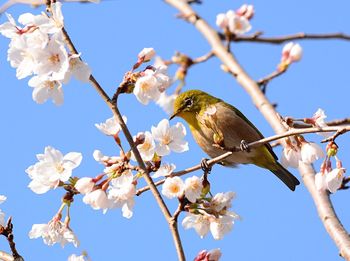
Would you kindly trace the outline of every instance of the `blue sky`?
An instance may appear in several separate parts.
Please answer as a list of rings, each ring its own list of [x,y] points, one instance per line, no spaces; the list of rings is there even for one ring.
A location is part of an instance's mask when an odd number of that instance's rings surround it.
[[[94,124],[103,121],[111,116],[111,112],[91,86],[74,81],[64,87],[65,101],[59,108],[50,102],[40,105],[32,101],[31,95],[32,89],[27,86],[28,78],[20,81],[16,79],[14,69],[6,62],[8,39],[0,37],[0,62],[2,98],[0,105],[0,116],[2,120],[0,142],[2,146],[0,194],[6,195],[9,199],[0,207],[8,215],[12,215],[15,228],[15,239],[20,253],[28,260],[65,260],[71,254],[86,250],[93,260],[151,260],[176,260],[175,249],[165,221],[150,193],[146,193],[137,199],[133,218],[129,220],[122,217],[120,210],[113,210],[104,215],[83,204],[79,195],[73,204],[71,226],[82,242],[78,250],[68,244],[63,250],[58,244],[52,247],[45,246],[41,239],[29,240],[28,233],[33,223],[47,223],[59,208],[62,191],[57,190],[41,195],[36,195],[26,187],[30,181],[24,170],[36,161],[35,154],[43,152],[45,146],[50,145],[66,153],[73,151],[82,152],[84,157],[81,165],[73,174],[77,176],[94,176],[103,170],[92,156],[93,149],[99,149],[108,155],[118,154],[118,150],[112,139],[99,133]],[[223,254],[222,260],[341,260],[337,249],[318,218],[314,205],[305,187],[301,185],[292,193],[268,171],[249,165],[233,169],[215,166],[211,174],[212,192],[236,191],[237,197],[233,203],[233,210],[242,216],[242,221],[237,221],[232,232],[219,241],[212,240],[211,234],[201,240],[193,230],[186,231],[179,227],[186,255],[189,261],[202,249],[222,248]],[[112,0],[97,4],[66,3],[63,7],[66,28],[84,59],[91,67],[96,78],[110,95],[114,92],[124,73],[130,69],[138,52],[145,47],[154,47],[159,55],[168,60],[177,50],[195,58],[206,53],[210,50],[205,39],[189,24],[174,17],[178,12],[161,1],[132,1]],[[304,51],[304,57],[300,62],[292,65],[288,72],[269,84],[267,96],[271,101],[278,104],[278,111],[284,116],[309,117],[319,108],[324,108],[330,120],[348,117],[350,42],[338,40],[309,41],[299,41]],[[253,31],[263,31],[268,37],[301,32],[318,33],[339,32],[350,33],[349,2],[344,0],[331,3],[327,1],[274,1],[250,1],[255,6],[256,14],[252,21]],[[273,131],[251,102],[250,98],[231,76],[220,71],[220,62],[215,58],[190,69],[185,89],[199,88],[223,99],[239,108],[261,131],[265,136],[272,135]],[[280,59],[281,45],[245,43],[233,43],[232,50],[240,63],[255,80],[273,72]],[[123,95],[120,99],[120,109],[128,118],[128,125],[133,134],[147,130],[167,116],[157,105],[142,106],[132,95]],[[217,13],[238,8],[244,1],[207,1],[194,9],[214,27]],[[176,163],[178,170],[197,164],[205,155],[195,143],[192,136],[188,133],[190,152],[168,156],[163,161]],[[350,211],[348,207],[348,191],[341,191],[331,196],[335,208],[345,227],[350,229]],[[348,134],[339,138],[339,157],[348,168],[350,155]],[[38,13],[42,10],[20,5],[7,10],[16,18],[23,12]],[[322,137],[308,134],[307,140],[319,142]],[[0,239],[0,249],[8,250],[7,241]],[[172,210],[176,208],[176,201],[166,200]],[[0,16],[0,23],[6,22],[6,17]],[[276,148],[276,153],[280,156],[280,148]],[[320,162],[316,162],[315,169],[319,168]],[[291,170],[298,178],[298,172]]]

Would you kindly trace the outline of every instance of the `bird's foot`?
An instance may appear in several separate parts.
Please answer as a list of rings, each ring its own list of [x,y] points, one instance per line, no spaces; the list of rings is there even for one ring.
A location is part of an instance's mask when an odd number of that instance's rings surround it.
[[[201,161],[201,168],[204,172],[205,173],[209,174],[211,172],[212,166],[208,163],[208,159],[204,158]]]
[[[250,152],[250,148],[248,144],[245,140],[242,140],[240,144],[240,147],[241,151]]]

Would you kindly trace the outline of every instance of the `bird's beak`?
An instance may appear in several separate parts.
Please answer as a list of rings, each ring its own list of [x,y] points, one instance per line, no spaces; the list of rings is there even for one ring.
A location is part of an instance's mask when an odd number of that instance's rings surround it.
[[[177,112],[175,112],[170,116],[169,120],[171,120],[179,114],[178,110]]]

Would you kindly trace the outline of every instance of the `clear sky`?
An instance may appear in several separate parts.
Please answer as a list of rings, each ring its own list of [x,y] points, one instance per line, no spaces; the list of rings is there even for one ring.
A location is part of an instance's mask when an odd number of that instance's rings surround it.
[[[59,108],[50,102],[38,106],[31,98],[32,89],[27,85],[28,78],[20,81],[15,78],[15,71],[7,62],[8,38],[0,37],[0,63],[2,99],[0,106],[1,128],[0,143],[2,148],[0,193],[9,198],[0,208],[8,215],[13,215],[15,239],[19,251],[27,261],[48,260],[65,260],[71,254],[86,250],[93,260],[176,260],[175,249],[165,221],[150,193],[146,193],[136,199],[133,218],[129,220],[123,218],[119,209],[110,211],[105,215],[82,203],[81,196],[77,196],[73,204],[71,226],[80,239],[81,246],[77,249],[68,244],[63,250],[58,244],[51,247],[44,245],[41,239],[29,240],[28,233],[33,223],[45,223],[50,220],[60,205],[61,190],[51,191],[43,195],[36,195],[26,186],[31,182],[24,170],[36,162],[35,154],[42,153],[46,145],[50,145],[66,153],[76,150],[83,153],[83,162],[73,174],[77,176],[94,176],[102,171],[102,167],[92,158],[92,151],[99,149],[108,155],[118,154],[118,149],[111,138],[102,135],[93,125],[111,117],[110,110],[90,85],[74,81],[64,87],[65,101]],[[337,249],[318,218],[313,202],[305,187],[301,185],[292,193],[277,179],[267,171],[253,166],[243,166],[233,169],[215,166],[211,176],[213,192],[236,191],[237,197],[233,203],[233,210],[242,216],[242,221],[237,221],[232,232],[219,241],[213,240],[210,234],[202,240],[193,230],[185,231],[180,225],[180,232],[187,258],[191,260],[201,249],[221,248],[223,252],[222,260],[341,260]],[[134,1],[112,0],[96,4],[65,3],[63,7],[66,28],[84,59],[91,67],[95,76],[109,94],[113,94],[124,73],[130,69],[138,52],[145,47],[153,47],[162,58],[169,59],[177,50],[195,58],[206,53],[210,50],[205,39],[189,24],[174,17],[178,12],[161,1]],[[293,64],[287,73],[269,84],[267,95],[270,100],[278,105],[278,110],[283,116],[310,117],[319,108],[324,108],[329,120],[349,117],[349,81],[350,41],[329,40],[313,41],[299,41],[304,50],[304,57],[299,63]],[[318,33],[339,32],[350,33],[349,1],[267,1],[250,1],[255,6],[256,14],[252,21],[253,31],[263,31],[268,37],[301,32]],[[250,98],[231,76],[219,70],[220,62],[215,58],[203,64],[193,67],[189,73],[185,89],[199,88],[223,99],[239,108],[261,131],[266,137],[274,132],[251,102]],[[238,60],[254,79],[258,79],[272,72],[280,60],[281,45],[245,43],[234,43],[231,48]],[[167,116],[160,108],[153,103],[145,107],[138,102],[133,95],[123,95],[120,99],[120,109],[128,118],[128,125],[133,134],[147,130]],[[217,13],[238,8],[244,1],[204,1],[204,5],[194,7],[201,16],[214,26]],[[189,133],[186,138],[189,142],[190,150],[183,154],[172,154],[163,161],[176,163],[178,170],[197,164],[204,156]],[[341,191],[332,196],[336,211],[346,228],[350,229],[349,191]],[[338,141],[340,147],[339,156],[346,168],[350,165],[349,135],[343,135]],[[33,9],[28,6],[19,5],[7,10],[16,18],[23,12],[39,13],[42,9]],[[307,140],[318,142],[323,138],[316,135],[308,135]],[[0,249],[8,251],[7,241],[0,239]],[[167,200],[171,209],[176,209],[175,201]],[[1,15],[0,22],[6,22],[6,17]],[[276,148],[276,153],[280,156],[280,148]],[[319,170],[320,161],[314,167]],[[298,172],[291,170],[298,177]]]

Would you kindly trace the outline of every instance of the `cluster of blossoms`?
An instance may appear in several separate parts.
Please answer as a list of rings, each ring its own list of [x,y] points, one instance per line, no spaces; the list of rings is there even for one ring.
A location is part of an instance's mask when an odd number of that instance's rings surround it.
[[[254,13],[254,8],[252,5],[248,5],[244,4],[237,10],[236,11],[230,10],[225,13],[221,13],[217,15],[216,20],[216,25],[226,32],[224,33],[230,33],[236,35],[240,35],[245,33],[251,30],[251,26],[249,20],[253,17]]]
[[[301,136],[298,136],[286,139],[286,145],[283,150],[281,161],[285,167],[299,168],[299,164],[305,163],[306,164],[311,164],[317,160],[324,157],[324,153],[320,146],[315,143],[305,141],[305,139]],[[343,181],[345,170],[342,166],[341,162],[336,155],[339,147],[333,142],[329,142],[326,149],[327,154],[324,161],[321,165],[320,172],[315,175],[315,184],[318,190],[323,190],[327,189],[334,194],[341,186]],[[325,120],[327,117],[322,109],[318,109],[313,117],[304,119],[304,122],[310,124],[315,127],[322,128],[327,127]],[[336,168],[332,169],[331,157],[334,157],[336,161]],[[327,137],[331,134],[327,132],[319,132],[319,134],[325,137]]]
[[[0,208],[0,224],[1,226],[5,226],[5,214]],[[0,195],[0,204],[2,204],[5,200],[6,202],[7,197],[3,195]]]
[[[281,72],[285,71],[289,66],[291,64],[300,60],[301,60],[303,53],[302,47],[298,44],[297,43],[289,42],[283,47],[282,51],[281,60],[278,66],[278,70]]]
[[[69,54],[64,43],[64,38],[62,34],[63,22],[63,16],[61,12],[61,2],[56,2],[51,5],[51,17],[44,13],[34,15],[30,13],[26,13],[21,15],[18,20],[22,26],[17,25],[12,16],[7,13],[8,21],[0,25],[0,33],[6,37],[11,39],[8,51],[8,60],[13,68],[16,68],[16,75],[18,79],[22,79],[26,77],[34,75],[27,84],[34,89],[32,96],[34,101],[40,104],[45,102],[51,98],[55,104],[59,105],[63,103],[63,95],[62,84],[68,82],[72,76],[84,82],[88,82],[91,72],[87,64],[80,60],[80,55]]]
[[[162,194],[168,198],[178,198],[184,201],[184,197],[188,202],[184,208],[188,213],[184,219],[182,224],[185,229],[194,228],[201,238],[203,237],[210,231],[215,240],[222,239],[224,235],[232,229],[234,222],[234,220],[240,218],[237,214],[229,210],[232,206],[231,202],[235,196],[235,192],[219,193],[213,196],[207,195],[209,192],[209,184],[196,176],[189,177],[184,182],[179,176],[166,178],[162,188]]]
[[[169,114],[173,111],[173,103],[177,96],[176,94],[170,95],[166,94],[166,89],[172,84],[173,80],[168,76],[167,71],[167,67],[161,59],[157,59],[153,66],[147,66],[143,71],[134,73],[129,77],[133,79],[134,85],[133,92],[139,102],[145,105],[147,105],[150,101],[154,101]],[[144,48],[138,55],[138,60],[134,66],[133,65],[133,70],[137,69],[142,63],[148,62],[154,57],[156,53],[153,48]]]
[[[290,137],[286,139],[286,146],[284,147],[281,159],[282,165],[286,167],[298,168],[300,163],[311,164],[317,160],[324,157],[324,153],[321,147],[315,143],[308,142],[301,136],[294,137]],[[326,117],[325,113],[322,109],[318,109],[316,113],[313,116],[313,117],[307,120],[307,123],[311,124],[316,127],[325,127],[327,126],[324,121]]]
[[[53,217],[48,223],[42,224],[34,224],[29,234],[29,238],[33,239],[37,238],[42,237],[44,243],[50,246],[56,243],[60,243],[63,248],[67,243],[71,243],[78,248],[79,242],[76,236],[69,226],[69,222],[70,220],[68,215],[62,223],[62,215],[60,211],[64,209],[62,207],[58,214]]]

